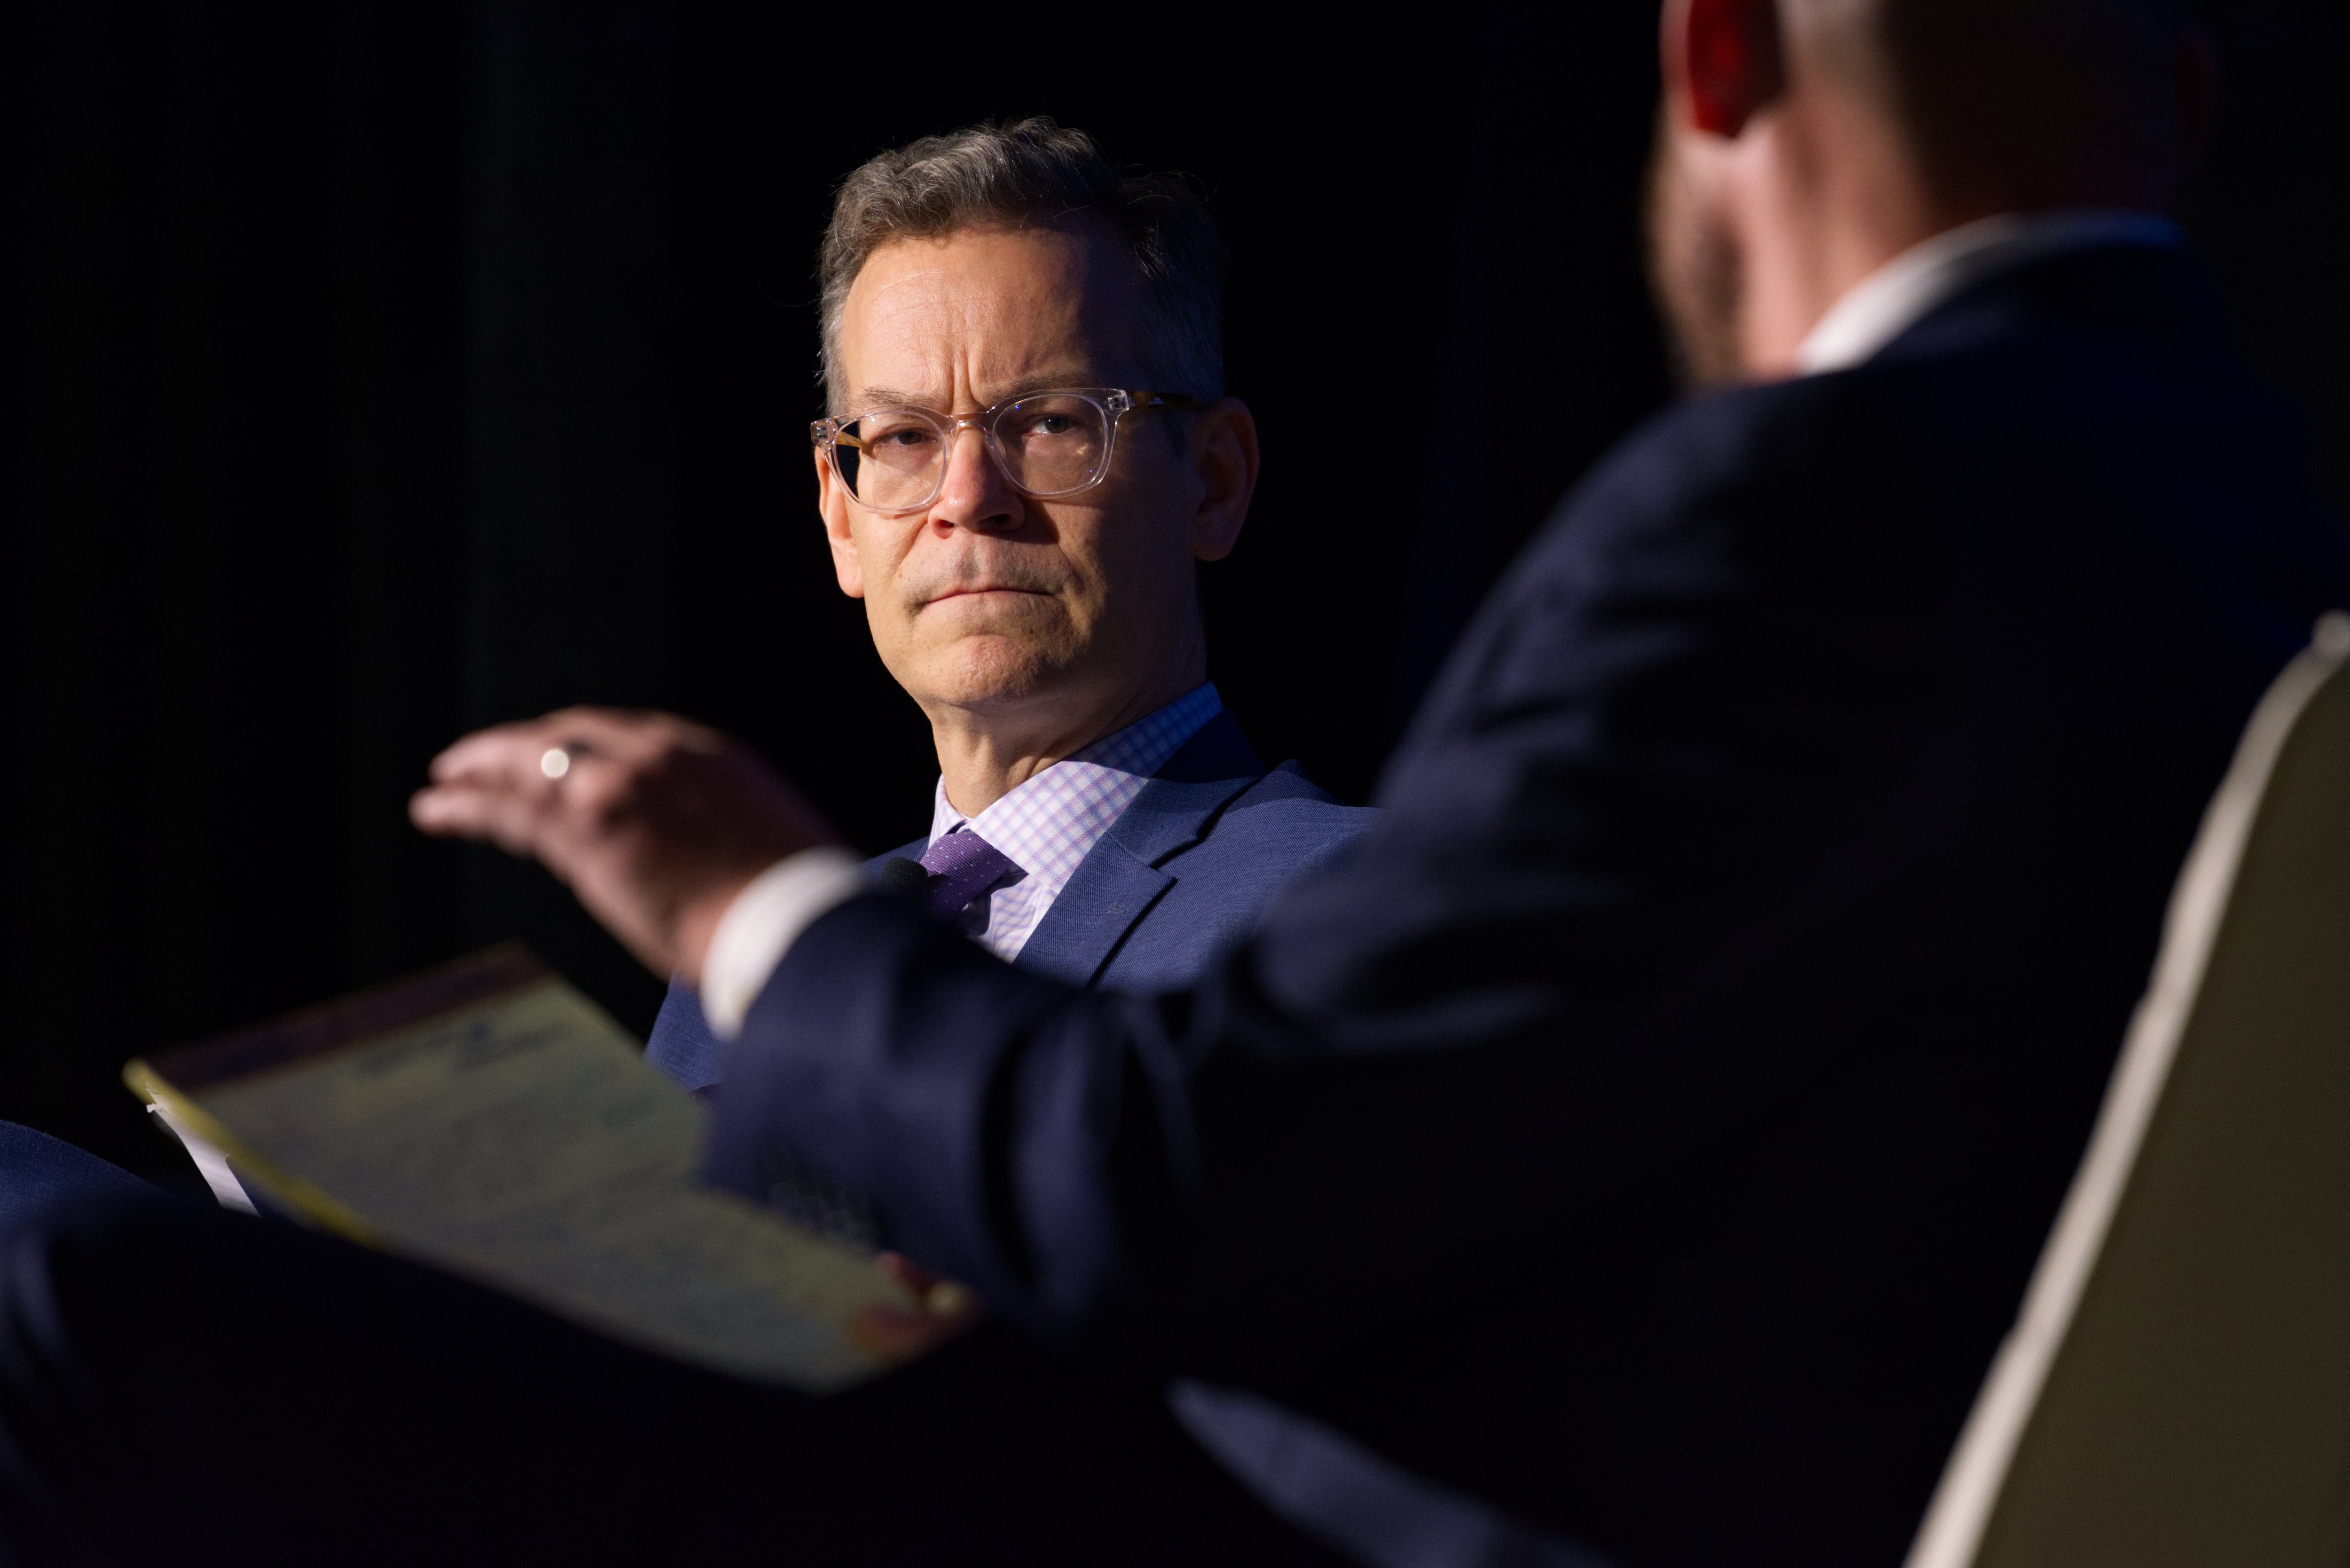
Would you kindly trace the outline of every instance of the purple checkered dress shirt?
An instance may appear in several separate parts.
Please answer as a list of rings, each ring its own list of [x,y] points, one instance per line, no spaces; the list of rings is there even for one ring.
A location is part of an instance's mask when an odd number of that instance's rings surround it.
[[[975,940],[1005,961],[1015,959],[1085,857],[1155,774],[1185,742],[1222,709],[1213,683],[1206,683],[1128,726],[1049,766],[1008,793],[974,817],[966,817],[948,803],[941,778],[936,789],[930,844],[968,826],[1020,868],[1016,878],[990,894],[967,916]]]

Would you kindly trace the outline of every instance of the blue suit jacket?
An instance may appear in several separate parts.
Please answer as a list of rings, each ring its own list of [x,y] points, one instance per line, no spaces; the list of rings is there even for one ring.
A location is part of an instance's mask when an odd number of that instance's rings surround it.
[[[1018,967],[1072,984],[1154,992],[1192,984],[1249,934],[1279,888],[1305,870],[1328,864],[1367,828],[1376,812],[1345,805],[1310,782],[1294,761],[1267,771],[1228,709],[1218,713],[1171,756],[1087,857],[1023,949]],[[648,1043],[648,1058],[692,1090],[718,1082],[720,1044],[709,1029],[691,987],[673,982]],[[927,841],[919,839],[884,857],[920,857]]]
[[[2296,417],[2249,382],[2200,273],[2185,254],[2116,248],[2043,260],[1946,302],[1862,368],[1687,400],[1627,441],[1537,536],[1465,635],[1381,785],[1382,816],[1344,866],[1301,879],[1202,986],[1146,1002],[1000,965],[890,898],[857,898],[814,923],[785,956],[731,1048],[711,1147],[712,1178],[760,1197],[809,1173],[859,1198],[889,1244],[977,1288],[993,1310],[1076,1356],[1255,1389],[1400,1461],[1630,1564],[1889,1564],[1902,1556],[2079,1158],[2186,847],[2256,697],[2325,607],[2350,602],[2350,545],[2314,495]]]

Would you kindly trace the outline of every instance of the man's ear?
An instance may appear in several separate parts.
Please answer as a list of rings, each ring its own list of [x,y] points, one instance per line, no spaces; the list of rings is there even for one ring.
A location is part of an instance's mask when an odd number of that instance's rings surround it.
[[[1775,0],[1674,0],[1665,7],[1662,65],[1669,99],[1682,107],[1691,129],[1731,139],[1739,135],[1753,115],[1781,95],[1785,86],[1779,6]]]
[[[820,451],[815,453],[819,490],[819,509],[841,591],[850,598],[865,597],[861,562],[850,525],[849,506],[845,489]]]
[[[1212,561],[1223,558],[1235,548],[1260,471],[1258,439],[1252,411],[1239,399],[1225,397],[1191,414],[1190,457],[1201,483],[1201,497],[1191,524],[1191,550],[1195,558]]]

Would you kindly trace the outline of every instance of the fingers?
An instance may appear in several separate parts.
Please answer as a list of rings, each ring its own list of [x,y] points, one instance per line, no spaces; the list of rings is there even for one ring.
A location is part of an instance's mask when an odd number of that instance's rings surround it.
[[[527,799],[517,793],[468,783],[431,787],[418,792],[410,801],[411,820],[423,832],[437,836],[486,840],[518,857],[535,853],[539,822],[548,808],[546,802]]]
[[[484,782],[501,778],[514,771],[515,763],[525,743],[520,733],[524,726],[507,725],[470,734],[437,754],[428,768],[428,775],[435,784],[450,784],[463,781]]]
[[[919,1299],[926,1296],[932,1287],[941,1282],[944,1277],[935,1272],[926,1269],[902,1255],[893,1251],[884,1251],[875,1255],[876,1264],[882,1272]]]
[[[432,784],[411,798],[410,815],[418,827],[432,835],[491,840],[513,854],[529,853],[536,839],[536,819],[555,803],[556,781],[547,775],[541,763],[547,749],[532,724],[508,724],[470,734],[442,752],[431,764]]]
[[[490,840],[514,854],[536,853],[547,817],[565,809],[593,817],[610,806],[627,781],[609,763],[644,764],[669,746],[685,742],[712,749],[723,742],[714,732],[664,715],[574,706],[532,721],[496,725],[463,737],[434,758],[428,770],[433,784],[411,797],[410,815],[417,826],[431,835]]]
[[[962,1334],[983,1314],[974,1293],[893,1252],[882,1252],[875,1259],[881,1271],[915,1297],[912,1304],[901,1306],[874,1303],[862,1306],[853,1314],[849,1331],[852,1341],[884,1363],[899,1366]]]
[[[968,1328],[975,1319],[944,1320],[920,1310],[869,1303],[855,1308],[847,1329],[849,1342],[888,1367],[904,1365],[955,1338]]]
[[[576,706],[552,713],[536,722],[534,730],[587,742],[594,752],[639,761],[670,747],[710,754],[724,750],[728,742],[717,732],[671,713]]]
[[[970,1288],[912,1262],[901,1254],[886,1251],[876,1254],[876,1263],[886,1275],[909,1291],[932,1317],[960,1319],[978,1314],[978,1300]]]
[[[697,972],[711,934],[733,898],[758,872],[803,848],[837,840],[829,826],[758,755],[704,727],[665,714],[594,708],[574,708],[466,735],[433,759],[430,784],[411,799],[411,819],[430,835],[488,840],[516,855],[535,857],[574,889],[587,909],[659,972]]]
[[[639,760],[689,734],[707,747],[722,742],[714,732],[669,716],[574,706],[535,720],[497,725],[463,736],[435,757],[427,771],[435,783],[466,779],[500,779],[513,785],[540,775],[542,761],[548,750],[561,748],[587,754],[604,753],[629,760]]]

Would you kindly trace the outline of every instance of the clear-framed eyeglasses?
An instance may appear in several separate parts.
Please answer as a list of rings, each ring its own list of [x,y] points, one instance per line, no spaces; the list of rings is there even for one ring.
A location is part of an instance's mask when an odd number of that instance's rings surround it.
[[[959,418],[916,407],[884,407],[847,418],[817,420],[810,427],[812,440],[858,504],[884,514],[901,514],[928,508],[942,490],[953,439],[964,429],[977,430],[990,457],[1013,486],[1029,498],[1050,499],[1078,493],[1101,483],[1108,473],[1121,419],[1140,410],[1188,408],[1197,400],[1182,394],[1103,388],[1042,390],[996,404],[974,415]]]

